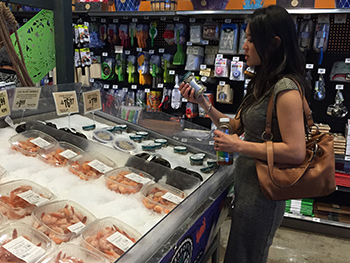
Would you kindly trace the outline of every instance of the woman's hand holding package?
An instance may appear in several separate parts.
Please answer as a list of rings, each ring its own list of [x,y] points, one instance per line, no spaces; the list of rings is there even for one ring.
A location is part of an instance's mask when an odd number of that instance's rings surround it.
[[[240,147],[243,141],[241,140],[237,134],[233,134],[233,135],[226,134],[218,130],[214,130],[214,148],[216,151],[233,152],[239,152]]]
[[[203,95],[201,95],[197,98],[194,97],[195,92],[193,88],[188,84],[185,84],[184,82],[180,84],[179,89],[183,97],[189,101],[189,102],[196,103],[200,104],[204,102],[205,99]]]

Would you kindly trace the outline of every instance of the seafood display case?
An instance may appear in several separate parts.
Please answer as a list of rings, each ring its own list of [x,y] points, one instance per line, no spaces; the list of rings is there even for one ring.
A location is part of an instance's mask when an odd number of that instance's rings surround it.
[[[180,247],[178,243],[190,230],[195,234],[192,243],[191,262],[202,259],[217,233],[220,222],[227,214],[224,204],[229,186],[232,182],[232,166],[214,166],[216,157],[213,150],[212,131],[186,121],[173,122],[172,116],[161,112],[151,113],[139,108],[138,117],[131,121],[122,117],[124,107],[116,102],[110,103],[111,108],[105,107],[100,111],[84,115],[81,104],[79,113],[66,116],[58,116],[53,106],[52,92],[69,90],[66,84],[63,89],[59,86],[45,87],[46,91],[41,94],[38,110],[20,114],[11,115],[15,123],[25,121],[25,130],[30,131],[37,130],[56,139],[52,146],[38,150],[38,159],[48,163],[48,158],[42,158],[58,150],[63,152],[66,147],[58,147],[64,142],[84,151],[66,162],[67,166],[58,164],[54,161],[50,169],[66,169],[63,173],[71,175],[70,180],[79,180],[74,187],[78,192],[80,184],[96,181],[96,188],[104,187],[100,194],[110,195],[131,196],[139,202],[135,207],[127,206],[121,209],[135,209],[134,214],[138,214],[139,205],[148,208],[139,215],[139,222],[128,224],[140,232],[142,236],[116,261],[121,262],[176,262]],[[81,167],[92,159],[101,163],[108,161],[106,166],[111,168],[107,171],[103,171],[90,179],[86,174],[81,174]],[[118,212],[112,210],[95,208],[92,206],[87,208],[94,211],[97,218],[112,216]],[[137,175],[141,175],[140,183],[136,183],[134,188],[117,181],[121,177],[124,183],[130,171],[134,181]],[[97,130],[105,130],[113,133],[113,139],[102,142],[96,138]],[[170,198],[168,202],[157,203],[154,195],[159,193]],[[75,194],[63,191],[57,199],[67,199]],[[86,131],[81,128],[92,123],[96,126],[95,131]],[[72,84],[71,89],[76,91],[80,102],[81,88]],[[148,136],[138,141],[131,139],[142,132]],[[15,134],[3,121],[0,126],[8,133]],[[142,213],[151,215],[151,220],[143,222]],[[175,148],[180,146],[186,148],[186,152],[176,151]],[[198,163],[193,161],[200,155],[204,162]],[[117,167],[129,167],[115,173]],[[195,252],[195,244],[201,245],[201,249]],[[10,170],[6,180],[12,179]],[[104,155],[105,159],[96,155]],[[124,218],[118,214],[119,220]],[[73,200],[77,201],[88,202],[85,200]],[[89,160],[86,156],[93,156]],[[120,151],[119,147],[126,149]],[[105,192],[109,188],[111,192]]]

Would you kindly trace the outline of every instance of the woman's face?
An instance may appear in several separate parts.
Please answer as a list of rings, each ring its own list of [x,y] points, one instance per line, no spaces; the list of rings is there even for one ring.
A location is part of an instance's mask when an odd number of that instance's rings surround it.
[[[259,56],[255,48],[254,44],[251,39],[249,24],[248,25],[246,29],[246,40],[243,46],[243,48],[245,51],[245,59],[248,66],[257,66],[261,64],[261,61]]]

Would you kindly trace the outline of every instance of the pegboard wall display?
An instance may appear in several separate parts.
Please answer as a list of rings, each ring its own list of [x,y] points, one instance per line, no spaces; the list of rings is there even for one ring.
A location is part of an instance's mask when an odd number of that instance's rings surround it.
[[[147,105],[147,93],[157,92],[158,105],[149,111],[161,110],[175,116],[182,116],[193,122],[209,128],[211,123],[209,118],[201,117],[196,113],[197,109],[189,106],[186,101],[181,101],[180,106],[172,104],[173,92],[176,80],[181,78],[189,69],[205,85],[216,108],[225,113],[234,114],[243,98],[247,76],[238,71],[230,64],[240,62],[244,70],[244,51],[240,50],[240,43],[244,40],[245,16],[231,14],[230,17],[204,16],[193,18],[185,15],[177,16],[142,16],[134,17],[116,16],[110,17],[86,16],[81,18],[89,23],[90,43],[95,42],[94,35],[100,41],[99,45],[89,45],[93,60],[103,66],[104,62],[112,63],[115,76],[109,79],[93,78],[93,87],[99,87],[109,94],[118,94],[124,97],[127,103],[136,104],[139,98],[137,94],[143,92],[144,105]],[[343,110],[350,107],[349,77],[350,49],[349,19],[345,13],[340,15],[332,13],[320,16],[316,14],[308,15],[296,15],[296,29],[300,39],[300,47],[303,51],[306,58],[308,77],[312,88],[310,92],[309,100],[315,122],[329,124],[332,132],[344,133],[348,114],[340,114],[330,111],[330,106],[341,106]],[[214,48],[214,59],[207,57],[207,47],[221,47],[223,34],[234,31],[233,35],[227,34],[228,40],[234,35],[235,51],[221,52]],[[217,25],[217,37],[208,38],[205,34],[203,29],[207,23],[212,23],[212,28]],[[227,59],[227,66],[216,71],[215,61],[217,57]],[[198,47],[203,49],[203,57],[199,59],[192,54],[198,55]],[[120,78],[118,74],[120,67],[124,67],[124,75]],[[233,30],[230,26],[224,31],[223,24],[236,25]],[[177,29],[180,34],[179,39],[182,47],[177,46]],[[179,49],[183,50],[180,60],[184,58],[184,63],[179,62]],[[133,65],[129,64],[129,56],[134,56]],[[198,65],[194,65],[187,61],[195,59]],[[140,25],[144,26],[144,33],[139,33]],[[200,31],[190,30],[197,25]],[[201,40],[197,42],[190,41],[197,37]],[[140,72],[146,72],[144,78]],[[339,103],[339,91],[342,95]],[[146,71],[142,66],[145,61]],[[123,29],[126,36],[123,40]],[[130,77],[130,69],[134,75]]]

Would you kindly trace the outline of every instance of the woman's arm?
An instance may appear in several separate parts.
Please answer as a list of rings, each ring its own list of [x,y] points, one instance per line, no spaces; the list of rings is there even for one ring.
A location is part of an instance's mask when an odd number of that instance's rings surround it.
[[[277,116],[282,139],[282,142],[272,144],[274,147],[274,161],[278,163],[300,164],[304,161],[306,151],[303,112],[301,96],[298,90],[288,90],[280,92],[277,96],[276,104]],[[256,143],[240,140],[237,135],[226,135],[219,131],[215,131],[214,141],[219,146],[214,148],[217,150],[231,152],[237,152],[247,154],[255,158],[266,160],[267,158],[266,147],[266,143]]]

